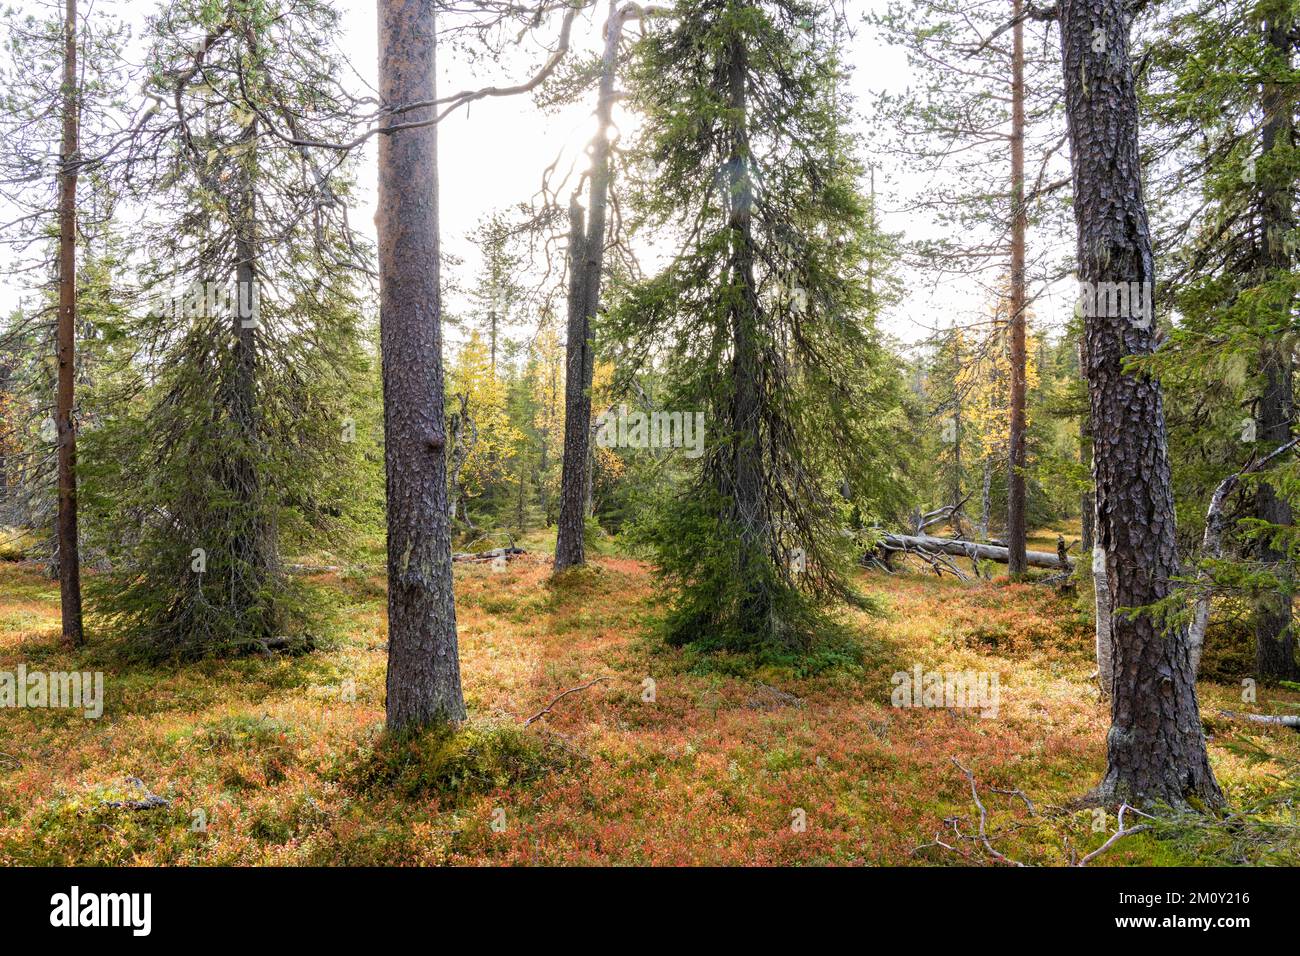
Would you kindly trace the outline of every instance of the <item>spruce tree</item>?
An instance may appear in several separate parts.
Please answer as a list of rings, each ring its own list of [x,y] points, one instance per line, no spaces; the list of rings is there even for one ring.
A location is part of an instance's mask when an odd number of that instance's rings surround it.
[[[844,593],[845,511],[851,501],[870,509],[891,484],[884,439],[898,378],[887,366],[875,333],[866,266],[873,238],[870,207],[859,188],[862,171],[847,133],[835,17],[821,5],[797,0],[691,0],[677,6],[673,23],[650,22],[632,64],[632,103],[646,119],[636,153],[648,175],[637,201],[647,224],[673,230],[683,239],[670,268],[630,293],[614,317],[611,338],[641,346],[662,358],[668,379],[663,408],[705,414],[707,444],[686,488],[664,503],[651,533],[660,568],[676,590],[669,639],[712,646],[794,652],[807,649],[822,624],[815,598]]]

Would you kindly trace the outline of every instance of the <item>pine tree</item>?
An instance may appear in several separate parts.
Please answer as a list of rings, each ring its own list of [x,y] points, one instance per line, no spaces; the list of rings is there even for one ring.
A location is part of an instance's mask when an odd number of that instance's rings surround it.
[[[1104,552],[1112,607],[1135,610],[1111,617],[1114,662],[1107,772],[1094,796],[1108,802],[1160,801],[1175,806],[1221,807],[1224,799],[1209,763],[1185,629],[1165,634],[1150,607],[1169,596],[1179,567],[1162,391],[1158,380],[1129,368],[1128,358],[1152,353],[1157,333],[1150,307],[1135,306],[1131,294],[1128,308],[1096,308],[1096,292],[1104,284],[1122,284],[1150,301],[1155,269],[1142,185],[1138,141],[1139,109],[1129,45],[1129,13],[1123,0],[1061,0],[1059,7],[1064,85],[1072,151],[1078,264],[1082,295],[1092,297],[1093,308],[1085,308],[1085,363],[1089,385],[1097,502],[1097,539]]]
[[[924,172],[927,193],[914,199],[912,209],[931,215],[943,229],[942,239],[914,243],[919,266],[976,280],[993,268],[1004,277],[997,290],[1005,295],[1010,363],[1004,385],[1007,391],[1007,434],[998,451],[1006,486],[1006,534],[1012,577],[1025,573],[1027,451],[1025,315],[1036,294],[1035,285],[1056,278],[1062,270],[1052,238],[1065,235],[1063,122],[1057,90],[1058,54],[1021,0],[914,0],[891,3],[884,12],[869,17],[889,41],[905,49],[916,80],[903,94],[880,96],[876,137],[912,169]],[[1026,242],[1031,227],[1047,241]]]
[[[379,141],[379,248],[381,344],[383,361],[387,515],[389,660],[387,678],[387,725],[395,731],[443,721],[460,722],[466,715],[460,677],[447,500],[447,432],[444,408],[436,124],[389,131]],[[432,1],[379,0],[380,94],[386,104],[431,103],[436,97],[436,13]],[[426,107],[403,114],[411,123],[431,119],[432,110]]]
[[[56,466],[51,480],[56,494],[52,562],[60,581],[62,638],[72,646],[83,641],[77,450],[79,421],[76,391],[78,332],[85,327],[78,314],[78,260],[81,238],[94,235],[102,224],[82,211],[103,201],[107,184],[86,182],[86,175],[110,150],[121,105],[118,92],[126,68],[120,53],[124,29],[117,20],[80,7],[76,0],[39,4],[40,13],[4,10],[5,57],[0,135],[7,145],[0,163],[0,183],[18,215],[6,218],[4,239],[14,253],[5,270],[20,276],[30,264],[24,260],[33,242],[42,247],[47,239],[56,246],[51,330],[54,361],[49,414],[39,417],[52,423]],[[28,320],[45,326],[45,310],[0,333],[2,339],[44,347],[44,335],[28,338]],[[45,478],[34,469],[30,477],[43,484]]]

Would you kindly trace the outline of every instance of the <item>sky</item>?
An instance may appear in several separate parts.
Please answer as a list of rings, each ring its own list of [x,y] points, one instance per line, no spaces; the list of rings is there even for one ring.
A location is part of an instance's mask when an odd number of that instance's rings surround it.
[[[538,193],[544,169],[560,156],[562,168],[585,161],[583,151],[593,128],[590,102],[551,113],[541,112],[530,95],[480,100],[444,120],[439,127],[441,231],[445,252],[463,259],[452,277],[462,286],[472,285],[478,265],[477,253],[467,235],[486,214],[528,201]],[[880,319],[883,330],[903,343],[916,343],[936,329],[979,316],[984,310],[983,290],[972,280],[936,280],[932,273],[904,274],[904,300]],[[857,25],[847,51],[851,72],[847,82],[858,112],[848,118],[860,132],[866,128],[862,109],[880,91],[901,92],[913,79],[904,53],[881,42],[861,18],[886,0],[845,0],[849,19]],[[486,71],[444,46],[438,66],[440,95],[528,78],[547,57],[541,45],[526,43]],[[879,165],[875,184],[884,227],[909,239],[935,236],[934,224],[901,211],[911,198],[928,187],[925,177],[900,173],[876,157],[862,157]],[[374,0],[334,0],[343,18],[339,46],[363,83],[375,85],[377,68],[376,5]],[[375,141],[371,139],[358,169],[357,207],[349,214],[354,227],[373,237],[376,184]],[[1070,291],[1058,285],[1035,304],[1036,321],[1059,328],[1071,309]],[[595,51],[606,12],[604,0],[574,25],[574,48]],[[101,0],[139,27],[152,3]],[[25,291],[11,286],[0,290],[0,310],[12,307]],[[463,312],[467,304],[452,295],[449,309]],[[553,42],[554,26],[537,34],[543,42]]]
[[[463,258],[462,279],[472,282],[478,259],[466,236],[485,213],[529,199],[539,190],[543,169],[561,154],[565,164],[580,156],[593,128],[590,103],[549,116],[537,109],[530,95],[482,100],[442,122],[439,127],[441,224],[444,248]],[[984,314],[984,290],[971,281],[937,281],[932,274],[904,276],[905,300],[882,317],[881,328],[904,344],[916,343],[938,329]],[[847,15],[856,26],[849,47],[850,74],[848,84],[857,108],[849,120],[861,131],[865,128],[864,107],[881,91],[900,93],[914,80],[905,53],[882,42],[862,20],[865,13],[883,7],[886,0],[846,0]],[[914,194],[927,188],[926,179],[883,166],[877,174],[877,195],[885,229],[912,238],[931,238],[938,232],[933,224],[900,211]],[[374,83],[376,66],[376,16],[374,0],[338,0],[346,31],[340,46],[362,75]],[[515,56],[508,71],[483,76],[452,56],[442,56],[439,65],[439,95],[500,82],[503,77],[518,83],[545,59],[538,46],[532,56]],[[1034,306],[1038,323],[1060,329],[1073,308],[1073,291],[1059,284],[1046,292]],[[606,10],[603,0],[575,28],[575,47],[596,50]],[[364,196],[373,201],[375,165],[367,161],[361,183]],[[373,229],[373,206],[368,206],[354,221]]]

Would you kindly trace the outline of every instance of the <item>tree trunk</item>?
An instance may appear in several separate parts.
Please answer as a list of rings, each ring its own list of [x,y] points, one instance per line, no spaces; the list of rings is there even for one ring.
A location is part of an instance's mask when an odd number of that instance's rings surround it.
[[[561,468],[560,503],[554,568],[556,572],[585,563],[585,503],[590,414],[590,396],[585,389],[585,352],[588,347],[585,308],[583,273],[585,234],[584,213],[575,196],[570,199],[570,223],[568,257],[569,277],[566,358],[564,443]]]
[[[1300,680],[1292,616],[1292,598],[1289,587],[1294,572],[1284,553],[1265,542],[1258,548],[1261,560],[1274,564],[1284,586],[1257,599],[1254,611],[1257,677],[1270,680]],[[1272,343],[1264,349],[1265,373],[1265,392],[1261,398],[1258,438],[1272,445],[1284,444],[1290,437],[1294,411],[1291,358],[1280,344]],[[1268,483],[1260,483],[1255,492],[1255,517],[1272,525],[1285,526],[1292,524],[1293,516],[1289,503]]]
[[[747,583],[741,611],[742,619],[754,622],[754,630],[774,635],[772,595],[763,584],[762,566],[770,559],[773,549],[765,491],[766,485],[762,456],[762,374],[758,327],[759,311],[755,273],[755,247],[752,229],[753,189],[748,121],[747,52],[742,42],[733,41],[727,54],[729,81],[729,160],[727,164],[727,211],[731,245],[728,284],[732,355],[728,464],[719,489],[730,503],[731,520],[738,533],[739,578]]]
[[[590,328],[599,308],[604,258],[606,218],[611,175],[609,137],[615,93],[614,84],[624,16],[611,0],[607,21],[597,108],[597,131],[592,143],[592,160],[585,236],[574,243],[582,233],[581,209],[575,213],[576,199],[570,202],[570,269],[578,266],[576,278],[571,272],[566,377],[565,445],[562,468],[561,507],[554,566],[556,572],[585,562],[585,521],[591,496],[591,409],[594,362]],[[579,376],[576,388],[573,379],[575,370]]]
[[[1284,553],[1264,542],[1259,548],[1259,558],[1276,566],[1285,586],[1257,599],[1254,611],[1257,676],[1263,679],[1299,679],[1289,586],[1293,573]],[[1258,439],[1273,448],[1288,441],[1295,412],[1291,347],[1276,340],[1265,343],[1260,356],[1264,385],[1259,404]],[[1259,277],[1264,281],[1289,271],[1291,263],[1285,240],[1295,224],[1292,203],[1293,178],[1271,168],[1260,190],[1260,214],[1263,237]],[[1262,101],[1264,120],[1261,136],[1261,152],[1266,157],[1278,146],[1290,148],[1293,138],[1294,95],[1286,83],[1264,83]],[[1290,526],[1294,518],[1288,502],[1268,483],[1260,482],[1255,493],[1255,517],[1272,525]],[[1267,43],[1279,69],[1291,70],[1292,16],[1281,13],[1266,25]],[[1289,294],[1278,305],[1280,327],[1287,325],[1293,305]]]
[[[57,537],[63,640],[73,646],[84,642],[83,632],[78,529],[76,465],[76,426],[74,416],[75,341],[77,320],[76,269],[76,242],[77,220],[76,197],[79,138],[79,99],[77,65],[77,0],[66,0],[64,30],[65,51],[63,76],[61,169],[59,183],[59,305],[56,337],[58,373],[56,396],[58,516]]]
[[[1096,499],[1091,489],[1083,491],[1080,499],[1081,521],[1081,552],[1087,554],[1093,550],[1095,543]],[[1085,411],[1079,423],[1079,457],[1081,465],[1089,465],[1092,440],[1089,414]],[[1080,345],[1082,355],[1082,341]]]
[[[249,150],[240,156],[239,191],[232,213],[235,236],[235,286],[230,329],[234,344],[234,367],[224,402],[237,435],[236,447],[225,462],[223,479],[228,493],[236,500],[246,502],[248,521],[236,528],[230,544],[235,559],[231,598],[236,611],[252,611],[260,601],[267,576],[275,566],[275,539],[262,498],[256,454],[260,439],[256,405],[257,345],[259,319],[257,281],[256,158],[257,124],[252,121],[240,136],[240,144]],[[263,638],[275,636],[268,632],[250,636]]]
[[[1105,551],[1096,544],[1097,498],[1090,489],[1081,495],[1081,523],[1082,535],[1080,549],[1082,555],[1091,555],[1091,572],[1094,595],[1094,640],[1098,685],[1104,699],[1111,699],[1113,682],[1113,656],[1111,628],[1112,606],[1109,585],[1106,575]],[[1093,448],[1090,410],[1085,410],[1080,420],[1079,430],[1080,442],[1079,451],[1081,464],[1090,464],[1089,459]],[[1081,333],[1078,344],[1079,377],[1087,384],[1086,342]],[[1193,661],[1192,672],[1194,680],[1196,667]]]
[[[949,496],[950,503],[953,507],[954,530],[961,535],[959,512],[963,496],[962,417],[961,395],[959,390],[954,389],[953,413],[953,470]],[[961,357],[958,351],[957,363],[960,368]]]
[[[981,538],[988,539],[990,532],[991,512],[992,478],[993,471],[991,459],[986,455],[983,460],[982,468],[981,510],[979,530]]]
[[[1113,670],[1112,619],[1112,597],[1107,576],[1105,551],[1101,547],[1093,545],[1091,571],[1094,590],[1094,605],[1095,613],[1094,638],[1098,685],[1104,698],[1109,699],[1113,696],[1114,675]],[[1195,665],[1191,671],[1195,676]]]
[[[1013,0],[1012,115],[1011,154],[1012,184],[1011,264],[1010,271],[1011,293],[1009,307],[1010,335],[1010,419],[1008,465],[1008,518],[1006,535],[1010,556],[1007,573],[1014,579],[1024,575],[1026,540],[1026,495],[1024,470],[1026,462],[1026,410],[1025,239],[1027,216],[1024,201],[1024,45],[1022,16],[1023,0]]]
[[[382,134],[378,145],[378,244],[380,287],[380,315],[385,431],[389,653],[386,683],[386,714],[389,730],[465,719],[458,653],[447,503],[438,220],[437,127],[429,125]],[[435,100],[435,0],[379,0],[379,74],[381,102],[388,105]],[[427,108],[400,114],[403,122],[431,119],[434,110]]]
[[[1128,17],[1125,0],[1059,0],[1059,13],[1078,240],[1078,269],[1085,297],[1085,354],[1094,441],[1093,466],[1098,504],[1096,535],[1103,552],[1114,607],[1141,608],[1169,595],[1178,569],[1173,502],[1161,390],[1155,379],[1123,370],[1126,356],[1151,354],[1155,346],[1154,316],[1096,307],[1096,283],[1139,283],[1149,294],[1154,280],[1154,262],[1140,175],[1137,96],[1128,47]],[[1225,802],[1209,763],[1184,628],[1164,634],[1148,614],[1111,616],[1114,679],[1106,774],[1093,796],[1106,803],[1163,801],[1175,806],[1219,807]]]
[[[1224,479],[1215,490],[1207,510],[1201,553],[1201,561],[1212,561],[1221,558],[1228,519],[1225,509],[1226,502],[1244,475],[1265,469],[1275,461],[1291,451],[1300,443],[1300,438],[1293,438],[1240,471]],[[1188,634],[1188,642],[1193,674],[1198,671],[1210,614],[1212,593],[1210,575],[1205,567],[1197,574],[1197,593]]]

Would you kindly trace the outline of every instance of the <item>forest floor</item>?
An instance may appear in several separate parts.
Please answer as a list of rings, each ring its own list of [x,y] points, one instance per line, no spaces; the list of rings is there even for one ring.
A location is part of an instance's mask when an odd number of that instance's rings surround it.
[[[29,566],[0,561],[0,671],[104,670],[107,702],[101,720],[52,709],[0,710],[0,864],[954,864],[991,862],[976,834],[980,816],[956,759],[975,774],[996,850],[1028,864],[1062,865],[1103,844],[1116,821],[1072,803],[1101,777],[1108,717],[1092,679],[1090,624],[1075,600],[1041,585],[863,574],[858,584],[881,604],[879,612],[843,612],[865,648],[864,663],[792,667],[666,648],[654,634],[664,603],[650,568],[635,559],[607,555],[560,587],[548,584],[549,561],[537,551],[496,572],[488,565],[456,565],[457,614],[469,725],[459,734],[431,733],[399,748],[382,735],[386,626],[382,577],[321,575],[311,581],[341,625],[314,653],[157,668],[122,665],[95,645],[71,654],[58,644],[58,587]],[[1263,688],[1254,705],[1242,705],[1239,684],[1200,685],[1214,768],[1235,810],[1273,798],[1294,801],[1300,735],[1283,729],[1241,727],[1217,716],[1220,709],[1286,712],[1300,694]],[[1096,865],[1298,861],[1295,802],[1283,802],[1236,828],[1197,826],[1129,835],[1095,861]],[[918,665],[927,670],[997,672],[1001,694],[996,718],[973,710],[893,707],[891,675]],[[149,810],[107,806],[143,798],[147,791],[169,802]],[[565,690],[604,679],[557,701],[546,715],[523,726]]]

